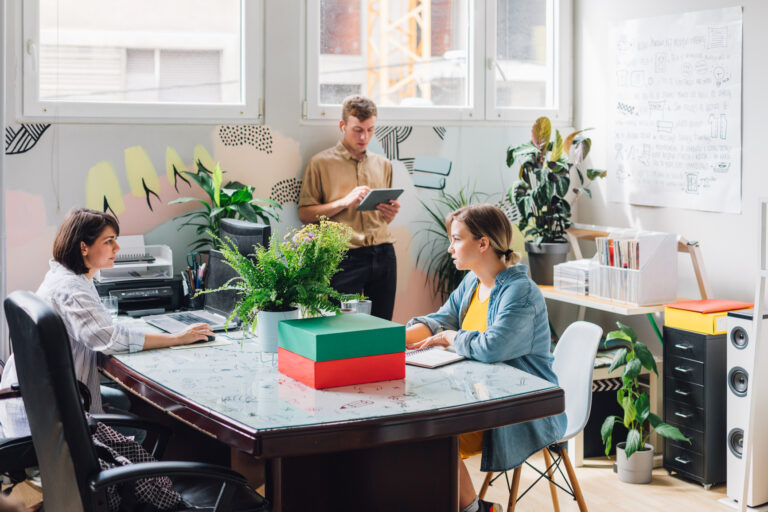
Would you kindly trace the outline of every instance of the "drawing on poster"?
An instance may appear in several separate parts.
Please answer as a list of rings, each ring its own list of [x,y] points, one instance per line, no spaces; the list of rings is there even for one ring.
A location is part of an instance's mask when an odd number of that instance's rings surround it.
[[[613,59],[611,117],[612,150],[610,156],[609,190],[612,198],[634,204],[677,207],[722,212],[737,213],[741,211],[741,122],[742,12],[740,6],[623,22],[613,32]]]

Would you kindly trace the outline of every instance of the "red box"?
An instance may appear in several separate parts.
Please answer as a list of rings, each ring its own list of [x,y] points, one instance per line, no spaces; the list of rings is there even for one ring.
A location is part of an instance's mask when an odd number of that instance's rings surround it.
[[[403,352],[317,362],[282,348],[278,348],[278,371],[315,389],[343,386],[405,378],[405,353]]]

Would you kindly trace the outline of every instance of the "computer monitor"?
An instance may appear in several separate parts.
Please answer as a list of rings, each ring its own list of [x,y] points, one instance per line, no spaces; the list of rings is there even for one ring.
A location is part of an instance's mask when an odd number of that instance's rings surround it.
[[[222,219],[220,225],[220,233],[223,240],[229,239],[235,244],[242,255],[247,256],[255,252],[254,245],[261,245],[265,247],[269,247],[269,241],[271,234],[271,230],[270,226],[237,219]]]
[[[206,279],[206,289],[213,289],[218,288],[237,275],[234,269],[228,265],[222,253],[216,250],[211,250],[209,255],[208,268]],[[206,310],[210,310],[221,315],[228,316],[234,309],[238,296],[237,292],[230,290],[204,294],[204,304]]]

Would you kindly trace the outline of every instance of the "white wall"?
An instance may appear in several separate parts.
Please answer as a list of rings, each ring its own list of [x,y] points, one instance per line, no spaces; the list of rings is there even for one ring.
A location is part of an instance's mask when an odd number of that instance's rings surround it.
[[[609,106],[604,99],[612,96],[606,88],[610,81],[605,63],[611,60],[610,46],[611,28],[624,20],[743,5],[742,181],[742,213],[737,215],[668,208],[636,206],[613,202],[607,196],[607,183],[595,188],[594,200],[580,204],[579,222],[633,227],[678,233],[701,244],[705,266],[716,298],[753,301],[756,277],[758,219],[757,198],[768,193],[768,175],[763,153],[766,130],[764,126],[768,104],[765,85],[768,74],[765,67],[765,52],[768,47],[768,32],[764,29],[768,15],[768,3],[763,0],[691,0],[630,2],[606,0],[575,1],[575,39],[574,44],[575,66],[575,127],[597,126],[593,136],[592,166],[612,170],[608,165]],[[688,257],[681,256],[679,261],[680,275],[679,293],[683,296],[698,298],[698,291]],[[642,329],[644,338],[649,340],[654,337],[643,317],[636,317],[629,324]],[[587,318],[600,319],[607,323],[613,316],[590,313]]]

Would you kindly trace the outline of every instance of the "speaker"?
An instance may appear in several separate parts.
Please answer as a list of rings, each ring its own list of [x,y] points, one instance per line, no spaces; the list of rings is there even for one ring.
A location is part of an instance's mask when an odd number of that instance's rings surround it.
[[[742,496],[744,472],[743,463],[743,448],[744,432],[748,425],[750,404],[746,396],[754,375],[767,369],[763,364],[755,363],[755,347],[761,340],[752,339],[751,334],[753,327],[753,309],[728,312],[727,323],[727,346],[726,350],[727,364],[727,435],[725,441],[727,445],[727,497],[740,502]],[[768,502],[768,437],[765,432],[768,427],[768,390],[754,390],[750,399],[758,401],[755,411],[756,417],[756,431],[751,434],[751,441],[754,448],[751,466],[747,506],[755,507]],[[761,348],[764,352],[768,347]]]

